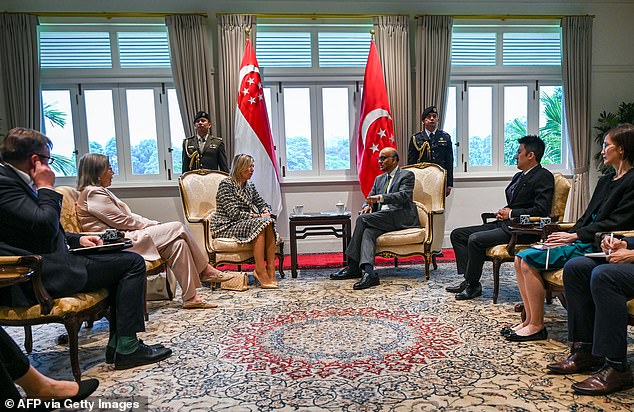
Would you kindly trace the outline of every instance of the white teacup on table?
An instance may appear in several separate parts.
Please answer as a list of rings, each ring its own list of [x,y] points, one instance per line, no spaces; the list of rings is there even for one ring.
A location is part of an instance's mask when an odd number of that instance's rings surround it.
[[[293,209],[293,214],[298,215],[303,215],[303,205],[296,205]]]

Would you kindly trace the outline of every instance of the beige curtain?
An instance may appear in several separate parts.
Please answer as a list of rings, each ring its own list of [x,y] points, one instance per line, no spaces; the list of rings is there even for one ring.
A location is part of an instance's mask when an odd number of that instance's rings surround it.
[[[24,127],[39,130],[41,126],[40,107],[41,96],[40,91],[40,76],[37,29],[37,17],[33,15],[0,13],[0,54],[2,58],[0,69],[4,92],[4,102],[7,117],[6,122],[8,131],[14,127]]]
[[[564,104],[564,110],[570,145],[572,151],[574,164],[574,177],[570,197],[571,201],[569,218],[573,221],[577,220],[583,213],[589,201],[589,175],[591,136],[591,122],[590,105],[592,54],[592,16],[574,16],[572,17],[564,17],[561,22],[562,32],[562,57]]]
[[[451,37],[453,22],[452,16],[427,15],[417,17],[417,27],[415,51],[416,61],[414,119],[414,128],[419,131],[421,121],[420,117],[423,110],[427,107],[434,105],[439,112],[439,124],[442,125],[447,98],[447,91],[449,83],[450,70]]]
[[[235,143],[234,131],[235,113],[237,106],[237,90],[239,86],[239,72],[247,37],[246,30],[251,29],[250,38],[255,48],[255,36],[256,17],[249,15],[221,15],[218,19],[219,59],[219,85],[220,127],[225,138],[225,142],[228,159],[233,159]]]
[[[383,69],[387,92],[391,110],[397,146],[402,156],[406,158],[407,152],[407,140],[412,133],[411,124],[411,87],[409,45],[409,24],[407,16],[379,16],[374,18],[375,40]]]
[[[212,58],[208,42],[207,21],[205,17],[196,15],[175,15],[166,17],[170,47],[172,74],[184,129],[189,136],[194,135],[193,118],[198,111],[205,111],[209,113],[212,120],[212,133],[217,134],[215,106],[214,97]]]

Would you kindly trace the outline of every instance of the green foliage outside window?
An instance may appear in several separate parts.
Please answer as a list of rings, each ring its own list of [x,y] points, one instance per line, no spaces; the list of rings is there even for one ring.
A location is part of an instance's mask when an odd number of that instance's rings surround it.
[[[550,95],[544,92],[540,95],[540,101],[543,106],[543,112],[546,118],[546,122],[544,126],[539,128],[539,136],[544,140],[546,147],[545,153],[542,159],[542,164],[560,164],[562,160],[561,154],[562,150],[562,101],[563,91],[561,87],[557,87],[554,92]],[[525,117],[521,117],[512,120],[506,123],[504,133],[504,164],[508,166],[516,164],[515,156],[519,147],[517,140],[527,134],[527,121]]]

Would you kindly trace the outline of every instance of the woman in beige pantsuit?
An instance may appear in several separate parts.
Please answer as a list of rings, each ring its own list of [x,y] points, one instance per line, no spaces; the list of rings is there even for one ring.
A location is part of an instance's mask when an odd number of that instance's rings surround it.
[[[197,293],[196,289],[201,287],[201,281],[220,282],[230,279],[231,275],[217,270],[209,265],[207,257],[198,246],[188,228],[180,222],[161,223],[131,212],[128,206],[106,188],[111,185],[113,173],[108,157],[104,155],[88,153],[79,160],[78,187],[80,194],[77,204],[77,214],[83,231],[94,232],[112,228],[126,232],[124,236],[132,241],[133,246],[130,250],[140,254],[147,260],[165,259],[175,276],[182,290],[183,309],[201,309],[217,307],[217,305],[205,302]]]

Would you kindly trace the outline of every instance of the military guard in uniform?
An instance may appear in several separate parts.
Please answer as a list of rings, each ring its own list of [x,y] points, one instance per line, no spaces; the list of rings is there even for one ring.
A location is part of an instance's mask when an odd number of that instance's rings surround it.
[[[203,111],[199,111],[194,118],[195,135],[184,139],[182,151],[182,173],[192,170],[201,169],[219,170],[229,173],[229,168],[227,162],[225,148],[222,138],[211,135],[210,132],[212,126],[209,114]]]
[[[438,129],[438,114],[435,106],[429,106],[423,112],[421,118],[423,130],[411,136],[408,149],[408,165],[424,162],[435,163],[447,170],[447,186],[446,195],[449,195],[453,186],[453,148],[451,138],[449,134],[442,130]]]

